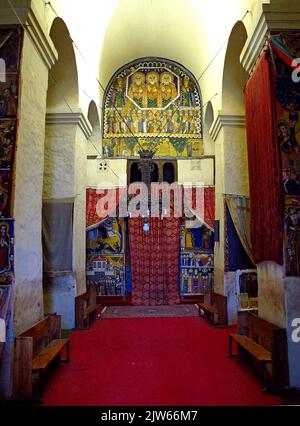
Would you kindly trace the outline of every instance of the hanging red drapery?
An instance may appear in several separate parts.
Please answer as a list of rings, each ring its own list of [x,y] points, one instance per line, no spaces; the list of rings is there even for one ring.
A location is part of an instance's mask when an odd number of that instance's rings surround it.
[[[257,65],[255,71],[245,87],[245,96],[249,172],[251,209],[251,241],[253,249],[254,261],[258,263],[267,260],[282,264],[283,230],[280,154],[279,144],[277,140],[274,83],[274,71],[265,54],[264,54]]]
[[[129,218],[129,226],[132,278],[132,300],[134,305],[148,306],[161,305],[170,305],[179,303],[179,288],[178,284],[179,274],[179,245],[180,219],[172,217],[163,219],[159,218],[150,217],[148,221],[151,230],[147,233],[143,231],[144,219],[140,218]]]
[[[193,211],[197,217],[199,219],[203,222],[205,226],[209,227],[212,230],[214,230],[215,220],[215,187],[197,187],[199,188],[185,189],[188,193],[184,196],[187,196],[189,205],[191,205]],[[192,196],[192,199],[189,198]]]
[[[102,222],[110,216],[115,213],[119,205],[119,200],[126,194],[126,189],[120,188],[116,188],[106,189],[99,191],[96,189],[89,188],[86,192],[86,226],[88,230],[92,229],[96,227]],[[104,203],[105,210],[101,209],[97,206],[98,202],[105,197],[107,203]]]

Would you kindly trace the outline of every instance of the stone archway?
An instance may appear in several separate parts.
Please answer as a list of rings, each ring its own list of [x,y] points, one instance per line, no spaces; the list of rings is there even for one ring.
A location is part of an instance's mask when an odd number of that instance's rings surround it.
[[[216,165],[216,219],[220,221],[220,240],[215,247],[215,289],[218,293],[225,294],[228,299],[228,316],[229,324],[236,322],[236,281],[235,272],[228,272],[226,262],[226,247],[225,243],[226,237],[225,229],[226,225],[225,205],[224,194],[233,194],[245,196],[249,196],[248,169],[248,160],[245,123],[245,110],[243,98],[243,90],[247,80],[247,75],[240,62],[240,55],[247,39],[247,31],[242,21],[238,21],[234,26],[229,37],[224,63],[222,87],[222,109],[218,114],[211,127],[210,134],[215,143]]]
[[[43,208],[43,241],[44,263],[43,281],[44,295],[44,306],[45,312],[56,312],[63,316],[62,328],[72,329],[75,325],[74,302],[75,296],[86,291],[85,266],[85,227],[86,191],[85,187],[87,166],[86,161],[87,148],[86,143],[92,132],[91,126],[79,107],[79,97],[78,74],[75,54],[72,41],[67,26],[61,18],[55,18],[49,33],[58,54],[58,59],[49,76],[47,103],[44,167]]]

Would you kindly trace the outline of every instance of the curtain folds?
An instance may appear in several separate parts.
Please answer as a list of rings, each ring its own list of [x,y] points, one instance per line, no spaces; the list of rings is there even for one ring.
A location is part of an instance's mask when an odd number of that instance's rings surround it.
[[[179,303],[179,259],[178,261],[179,251],[180,219],[176,218],[155,218],[151,217],[149,220],[150,231],[146,234],[143,230],[143,218],[129,218],[130,249],[131,255],[132,285],[132,299],[134,305],[147,306],[170,305]]]
[[[239,237],[241,243],[247,255],[253,263],[254,260],[253,258],[252,247],[250,237],[250,200],[246,197],[230,195],[226,195],[225,200],[231,216],[234,226]]]
[[[42,211],[43,215],[42,228],[43,254],[43,264],[44,272],[52,272],[73,271],[73,265],[72,259],[73,255],[73,214],[74,202],[73,201],[57,202],[44,202]]]
[[[250,197],[251,203],[251,220],[250,224],[251,242],[253,250],[253,257],[256,264],[266,260],[283,264],[283,220],[281,186],[280,148],[277,139],[275,94],[274,81],[274,72],[265,54],[259,61],[253,74],[246,86],[244,95],[245,99],[247,130],[247,137],[249,164]]]
[[[119,200],[126,194],[126,189],[121,188],[103,189],[99,195],[97,189],[88,188],[86,192],[86,222],[87,230],[91,230],[96,227],[110,216],[116,214],[119,204]],[[103,208],[98,207],[98,203],[105,198],[105,202],[103,202]]]
[[[215,187],[205,187],[201,188],[192,188],[192,193],[188,195],[188,200],[192,195],[192,201],[189,200],[190,205],[192,206],[191,210],[193,214],[211,230],[214,231],[215,211]]]

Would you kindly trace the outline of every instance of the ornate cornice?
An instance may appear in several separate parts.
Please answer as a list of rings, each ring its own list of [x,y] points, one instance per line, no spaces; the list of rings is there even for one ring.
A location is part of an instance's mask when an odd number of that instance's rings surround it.
[[[299,29],[300,15],[300,10],[299,3],[291,1],[290,4],[286,4],[283,6],[271,4],[263,4],[262,12],[255,29],[251,37],[247,41],[241,53],[240,58],[241,63],[245,70],[249,73],[251,72],[265,44],[269,31],[292,30]]]
[[[245,116],[241,115],[226,115],[219,112],[219,113],[212,125],[209,132],[213,141],[217,140],[219,134],[223,127],[226,127],[245,128],[246,124]]]
[[[86,138],[86,139],[90,138],[93,132],[91,125],[85,115],[81,111],[67,112],[55,112],[47,111],[46,116],[46,125],[50,126],[53,125],[74,125],[79,126]]]
[[[50,70],[57,60],[58,55],[52,42],[49,36],[42,27],[39,20],[37,11],[33,10],[32,1],[26,0],[14,0],[13,5],[13,10],[7,1],[5,7],[0,7],[0,24],[9,25],[22,24],[41,57],[46,66]]]

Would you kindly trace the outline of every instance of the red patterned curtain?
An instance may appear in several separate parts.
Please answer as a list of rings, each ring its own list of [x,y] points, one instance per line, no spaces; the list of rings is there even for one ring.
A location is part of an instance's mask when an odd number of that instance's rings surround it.
[[[113,189],[107,189],[103,190],[99,195],[96,189],[88,188],[86,194],[86,225],[88,230],[92,229],[97,226],[111,215],[115,213],[119,205],[120,197],[124,196],[126,189],[119,188]],[[105,204],[105,211],[100,211],[97,207],[98,202],[104,197],[107,197],[107,201]]]
[[[248,82],[245,91],[246,120],[247,124],[247,135],[249,167],[251,213],[251,241],[253,249],[254,261],[258,263],[267,260],[282,264],[283,258],[283,224],[281,182],[280,149],[277,139],[275,89],[274,71],[265,54],[257,65],[254,73]]]
[[[209,188],[205,188],[204,197],[205,212],[205,216],[204,218],[205,222],[210,228],[214,229],[215,213],[215,187],[207,187]]]
[[[132,277],[132,299],[134,305],[148,306],[165,305],[170,305],[179,303],[179,288],[178,284],[179,276],[179,249],[180,219],[171,217],[162,219],[158,218],[150,217],[149,222],[150,230],[147,234],[143,230],[143,226],[144,222],[142,218],[130,218],[129,224]]]
[[[192,207],[194,211],[198,218],[199,218],[203,221],[205,225],[214,230],[215,212],[215,187],[207,187],[203,188],[192,188]],[[198,192],[198,196],[196,196],[196,192]],[[196,201],[197,198],[197,203]]]

